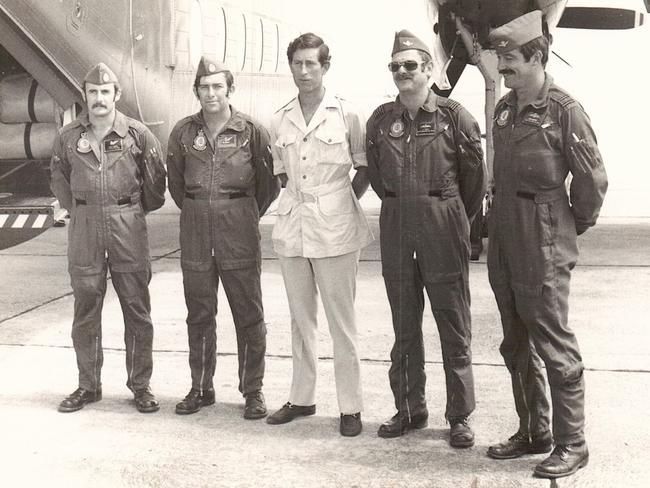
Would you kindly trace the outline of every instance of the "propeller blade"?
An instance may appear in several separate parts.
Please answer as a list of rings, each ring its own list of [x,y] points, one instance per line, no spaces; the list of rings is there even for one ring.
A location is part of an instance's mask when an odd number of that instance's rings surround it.
[[[614,30],[629,29],[637,27],[643,24],[644,17],[643,13],[628,9],[601,7],[566,7],[557,27],[564,28],[591,29]],[[646,4],[650,4],[650,0],[645,0]]]
[[[650,0],[644,0],[645,6],[646,6],[646,10],[649,14],[650,12]]]
[[[445,87],[440,88],[436,82],[432,86],[433,91],[438,95],[446,98],[450,95],[459,79],[467,63],[463,60],[457,57],[452,57],[447,65],[446,74],[449,88]]]

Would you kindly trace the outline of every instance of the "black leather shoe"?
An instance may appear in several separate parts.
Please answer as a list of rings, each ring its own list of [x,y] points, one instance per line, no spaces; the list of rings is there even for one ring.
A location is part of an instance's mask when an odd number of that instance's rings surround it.
[[[100,401],[102,398],[102,392],[101,388],[95,391],[86,390],[82,388],[78,388],[61,402],[57,410],[64,413],[77,411],[83,408],[85,404]]]
[[[398,437],[410,430],[425,428],[428,424],[428,412],[424,412],[420,414],[412,415],[409,420],[408,414],[399,412],[390,419],[382,424],[378,430],[378,436],[384,438],[391,438]]]
[[[148,387],[134,391],[134,399],[137,410],[142,413],[151,413],[155,412],[159,410],[159,404],[154,395],[151,391],[149,387]]]
[[[474,434],[469,425],[468,417],[456,417],[449,419],[450,427],[450,445],[455,448],[466,448],[474,445]]]
[[[341,435],[349,437],[353,437],[359,435],[362,430],[361,414],[359,412],[355,414],[340,414],[340,431]]]
[[[586,443],[563,445],[557,444],[550,456],[535,467],[534,474],[539,477],[552,479],[571,475],[581,468],[588,464],[589,454]]]
[[[287,423],[300,416],[307,416],[314,415],[316,411],[316,405],[304,406],[294,405],[289,402],[287,402],[283,407],[268,417],[266,421],[270,424],[282,424]]]
[[[553,439],[550,433],[545,434],[530,438],[527,434],[518,431],[506,441],[489,447],[487,453],[489,457],[496,459],[514,459],[529,454],[537,454],[550,452],[553,445]]]
[[[259,419],[265,417],[267,414],[267,410],[264,397],[261,391],[259,391],[246,395],[244,415],[244,419]]]
[[[205,389],[201,392],[200,390],[192,388],[183,400],[176,405],[175,409],[176,413],[182,415],[196,413],[204,406],[215,404],[215,392],[213,388]]]

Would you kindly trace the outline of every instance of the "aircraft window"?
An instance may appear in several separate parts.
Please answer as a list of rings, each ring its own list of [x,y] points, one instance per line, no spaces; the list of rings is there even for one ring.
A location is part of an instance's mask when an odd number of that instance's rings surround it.
[[[278,69],[280,56],[279,48],[280,50],[280,40],[279,27],[277,23],[275,24],[276,36],[276,40],[275,61],[275,65],[274,72],[278,73]]]
[[[258,42],[261,44],[260,53],[260,58],[259,71],[265,73],[272,73],[277,72],[278,63],[277,62],[279,44],[278,35],[278,27],[276,23],[268,19],[260,18],[261,36]]]
[[[190,14],[189,47],[189,56],[190,66],[195,67],[197,66],[203,50],[202,43],[203,34],[202,23],[202,14],[200,0],[195,0],[192,4]]]
[[[246,62],[246,20],[243,14],[233,9],[232,7],[225,6],[226,31],[225,39],[226,43],[225,54],[225,64],[234,68],[243,69]]]
[[[247,32],[246,17],[244,13],[242,13],[243,25],[243,35],[244,33],[242,45],[243,43],[243,52],[241,70],[243,71],[245,67],[246,62],[247,50]]]
[[[260,54],[260,62],[258,72],[262,72],[263,67],[264,63],[265,48],[264,50],[265,45],[264,26],[263,20],[260,17],[260,32],[261,36],[259,44],[261,53]]]
[[[222,61],[225,62],[226,60],[227,35],[228,34],[227,27],[226,13],[224,8],[221,7],[223,26],[223,36],[217,36],[217,55],[221,50],[222,54]],[[222,43],[222,45],[219,44]]]

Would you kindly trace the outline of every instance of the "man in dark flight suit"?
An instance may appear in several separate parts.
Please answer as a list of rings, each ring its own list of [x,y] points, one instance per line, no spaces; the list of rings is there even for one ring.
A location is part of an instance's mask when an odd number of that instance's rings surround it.
[[[54,143],[51,165],[51,189],[70,214],[68,253],[69,269],[75,302],[72,335],[79,372],[79,388],[60,403],[59,412],[79,411],[86,403],[98,401],[102,396],[100,372],[103,363],[101,319],[108,269],[123,312],[125,330],[127,385],[133,392],[136,406],[140,412],[154,412],[160,408],[149,386],[152,369],[153,326],[151,321],[148,285],[151,278],[151,270],[145,214],[162,206],[164,202],[165,176],[159,141],[143,124],[124,115],[114,108],[121,95],[119,83],[114,73],[104,63],[98,63],[84,78],[84,90],[87,112],[71,123],[62,128]]]
[[[595,224],[607,187],[607,177],[588,116],[578,102],[555,84],[545,70],[550,44],[542,32],[542,11],[534,11],[493,30],[489,37],[497,52],[499,72],[504,76],[505,85],[512,90],[497,103],[494,130],[494,163],[495,193],[490,214],[488,261],[489,278],[500,312],[504,335],[500,349],[511,376],[516,409],[520,420],[518,432],[504,442],[490,447],[487,454],[497,460],[550,451],[554,440],[556,445],[551,455],[535,467],[536,476],[553,478],[569,475],[587,464],[589,456],[584,435],[584,369],[576,338],[567,323],[570,275],[578,256],[576,237]],[[549,426],[549,407],[540,357],[546,367],[553,409],[552,435]],[[566,180],[570,173],[572,178],[567,195]]]
[[[398,413],[380,427],[378,434],[382,437],[396,437],[408,430],[427,426],[428,415],[425,396],[424,352],[422,326],[424,304],[423,287],[427,291],[440,336],[447,391],[446,417],[450,424],[450,444],[454,447],[468,447],[474,444],[474,436],[467,419],[475,407],[471,349],[470,293],[468,280],[470,247],[469,236],[471,219],[479,211],[485,190],[485,169],[478,124],[458,102],[436,96],[428,86],[434,69],[428,49],[424,43],[407,30],[396,33],[390,66],[399,94],[398,100],[379,106],[367,123],[367,153],[370,183],[382,202],[380,221],[380,239],[383,275],[392,312],[395,340],[391,354],[390,381]]]
[[[279,183],[273,172],[268,132],[250,117],[234,109],[229,102],[235,88],[231,72],[218,61],[203,57],[197,69],[194,91],[201,104],[201,111],[178,122],[170,135],[167,159],[170,194],[181,211],[180,227],[181,263],[186,304],[188,309],[187,323],[192,386],[190,392],[176,407],[177,414],[191,414],[216,401],[213,382],[216,364],[216,334],[217,288],[221,280],[230,305],[236,329],[239,365],[239,389],[246,399],[244,418],[257,419],[267,415],[262,389],[265,362],[266,336],[260,279],[261,261],[259,219],[279,193]]]

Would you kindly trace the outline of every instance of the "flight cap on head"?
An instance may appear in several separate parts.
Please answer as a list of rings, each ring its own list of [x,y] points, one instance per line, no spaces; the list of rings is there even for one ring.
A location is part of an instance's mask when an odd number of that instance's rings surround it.
[[[408,30],[405,29],[395,33],[394,43],[391,56],[402,51],[414,49],[424,52],[430,55],[430,52],[425,43]]]
[[[199,62],[195,78],[196,82],[203,76],[207,76],[222,72],[229,71],[229,69],[222,63],[206,56],[202,56]]]
[[[525,14],[501,26],[490,31],[488,38],[492,47],[496,50],[497,54],[503,54],[521,46],[543,35],[542,30],[542,13],[539,9]]]
[[[100,62],[92,68],[86,75],[84,79],[84,83],[91,83],[97,85],[112,83],[115,85],[116,89],[120,89],[119,82],[114,72],[104,63]]]

